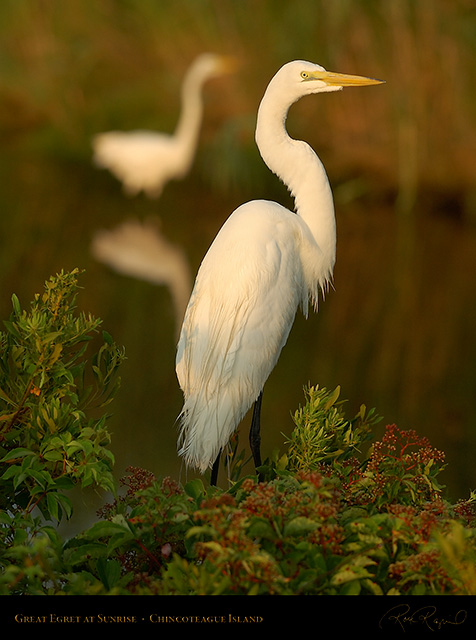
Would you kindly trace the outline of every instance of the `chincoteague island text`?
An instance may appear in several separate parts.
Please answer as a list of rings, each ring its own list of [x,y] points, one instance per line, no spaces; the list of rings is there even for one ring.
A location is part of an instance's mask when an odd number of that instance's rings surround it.
[[[87,615],[59,615],[52,613],[45,615],[25,615],[21,613],[17,613],[14,617],[15,622],[19,624],[132,624],[141,623],[164,624],[177,624],[181,625],[188,624],[262,624],[264,620],[263,616],[250,615],[252,616],[228,614],[222,615],[162,615],[157,613],[153,613],[147,616],[127,615],[107,615],[103,614]]]

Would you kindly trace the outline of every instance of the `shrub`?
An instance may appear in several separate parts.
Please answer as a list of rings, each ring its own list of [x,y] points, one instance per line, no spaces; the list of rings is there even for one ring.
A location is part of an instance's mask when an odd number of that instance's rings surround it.
[[[255,476],[242,477],[225,491],[195,480],[181,487],[168,478],[160,482],[136,468],[122,482],[128,489],[125,496],[101,511],[108,521],[79,536],[71,545],[98,543],[96,560],[89,556],[88,571],[99,578],[98,562],[115,559],[117,579],[114,592],[174,595],[239,595],[476,594],[474,563],[476,554],[473,526],[475,494],[453,506],[446,501],[437,476],[444,467],[444,455],[413,431],[401,431],[391,424],[382,438],[363,451],[378,416],[362,406],[356,418],[346,420],[338,389],[332,392],[312,386],[306,392],[306,405],[295,413],[295,427],[287,453],[267,461],[260,470],[268,479],[260,483]],[[244,456],[236,455],[240,469]]]
[[[109,447],[110,437],[106,427],[106,414],[100,412],[112,399],[119,383],[117,371],[124,356],[107,333],[102,333],[103,342],[89,361],[86,357],[88,346],[99,330],[100,321],[81,313],[76,313],[75,302],[78,290],[77,277],[79,272],[75,270],[69,273],[61,273],[46,282],[44,293],[36,295],[28,311],[22,309],[16,296],[12,297],[13,311],[0,337],[0,552],[1,582],[14,592],[26,589],[30,592],[42,591],[44,580],[52,578],[51,556],[58,543],[58,536],[52,525],[72,516],[72,507],[67,492],[77,486],[114,490],[113,469],[114,459]]]
[[[85,351],[98,334],[100,321],[75,312],[78,272],[62,273],[47,281],[44,295],[36,297],[27,313],[13,297],[13,313],[0,340],[0,594],[197,595],[291,595],[476,594],[475,495],[451,505],[438,478],[445,465],[444,455],[413,430],[407,432],[389,424],[380,440],[374,442],[373,429],[379,417],[363,405],[352,419],[346,417],[340,391],[310,386],[305,391],[305,403],[294,414],[295,425],[284,454],[274,453],[259,470],[265,481],[260,483],[255,475],[244,475],[245,455],[235,437],[226,463],[230,468],[230,485],[225,491],[198,478],[182,486],[170,478],[159,479],[146,470],[130,467],[116,490],[112,475],[113,459],[103,409],[117,391],[118,368],[124,356],[107,333],[89,361]],[[113,500],[99,509],[97,522],[70,540],[62,540],[56,525],[73,514],[67,491],[76,486],[101,488],[113,492]]]

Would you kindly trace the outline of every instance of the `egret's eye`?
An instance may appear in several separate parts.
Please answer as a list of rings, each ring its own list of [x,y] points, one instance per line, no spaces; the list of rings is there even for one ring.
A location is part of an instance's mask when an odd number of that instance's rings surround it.
[[[304,71],[302,71],[300,75],[303,80],[307,80],[309,77],[309,76],[308,72]]]

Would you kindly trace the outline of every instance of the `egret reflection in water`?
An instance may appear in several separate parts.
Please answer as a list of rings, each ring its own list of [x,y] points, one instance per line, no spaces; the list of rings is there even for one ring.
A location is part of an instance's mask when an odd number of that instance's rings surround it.
[[[143,222],[139,220],[127,220],[111,230],[100,229],[94,233],[91,245],[91,253],[96,260],[107,265],[116,272],[158,285],[166,286],[170,291],[173,302],[177,335],[191,291],[192,283],[188,261],[181,248],[171,243],[163,234],[160,228],[160,218],[150,218]]]

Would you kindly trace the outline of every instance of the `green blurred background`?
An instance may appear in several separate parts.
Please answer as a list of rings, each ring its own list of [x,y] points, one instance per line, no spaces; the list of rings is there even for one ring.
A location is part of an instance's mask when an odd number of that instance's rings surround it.
[[[334,289],[307,322],[299,315],[278,365],[266,385],[263,409],[263,454],[268,455],[292,430],[291,414],[303,400],[303,387],[308,382],[332,388],[340,383],[351,416],[362,403],[378,409],[384,424],[397,423],[401,429],[415,429],[446,453],[448,466],[442,477],[454,500],[475,489],[476,413],[476,304],[476,4],[469,0],[291,0],[2,0],[0,7],[0,317],[8,318],[13,291],[26,306],[48,277],[61,269],[84,268],[80,307],[103,319],[103,325],[126,350],[122,386],[110,422],[118,478],[129,464],[185,480],[177,455],[175,419],[181,408],[181,394],[174,374],[175,320],[169,290],[116,274],[92,258],[89,244],[97,228],[112,228],[128,219],[160,218],[163,235],[185,252],[193,275],[215,234],[234,208],[248,199],[266,197],[290,204],[286,190],[262,163],[253,140],[256,110],[270,76],[285,62],[298,58],[315,61],[332,70],[386,79],[386,85],[306,98],[292,108],[288,122],[290,134],[308,140],[324,162],[334,191],[338,226],[338,247]],[[101,131],[142,128],[172,132],[178,116],[180,82],[189,63],[203,50],[231,54],[241,61],[237,74],[209,82],[205,91],[205,115],[198,153],[191,173],[184,181],[169,183],[159,201],[125,197],[118,181],[92,165],[91,137]]]

